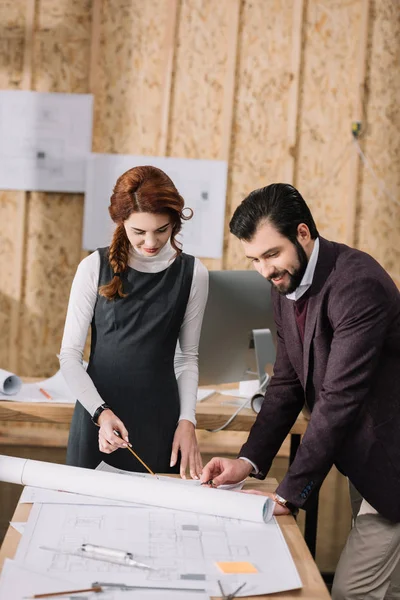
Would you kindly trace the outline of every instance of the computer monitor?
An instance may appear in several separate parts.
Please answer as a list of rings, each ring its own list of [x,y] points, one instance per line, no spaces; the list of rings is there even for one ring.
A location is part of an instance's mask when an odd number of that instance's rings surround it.
[[[210,385],[242,381],[258,376],[257,371],[257,363],[255,358],[252,332],[256,329],[270,329],[274,334],[275,330],[271,300],[270,283],[255,271],[209,271],[209,294],[204,316],[199,348],[199,385]],[[249,376],[249,371],[254,374]]]

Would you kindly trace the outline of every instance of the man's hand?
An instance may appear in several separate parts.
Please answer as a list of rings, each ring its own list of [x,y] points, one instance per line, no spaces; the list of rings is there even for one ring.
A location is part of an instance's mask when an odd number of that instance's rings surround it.
[[[179,450],[181,455],[180,474],[181,478],[186,479],[186,471],[188,466],[189,468],[192,479],[199,479],[202,471],[202,462],[200,453],[197,442],[194,424],[187,420],[182,419],[178,424],[175,433],[172,448],[170,463],[171,468],[177,462]]]
[[[206,483],[211,480],[216,487],[223,484],[231,484],[240,482],[248,476],[253,469],[252,465],[246,461],[239,459],[232,459],[215,457],[204,467],[201,478],[202,483]]]
[[[275,502],[273,514],[276,516],[286,515],[291,514],[291,512],[287,507],[283,506],[282,505]],[[274,494],[272,493],[266,492],[262,492],[258,490],[252,489],[248,490],[241,490],[241,493],[260,495],[266,496],[274,500]]]
[[[100,451],[109,454],[120,448],[126,448],[129,444],[128,432],[123,423],[110,409],[105,409],[100,415],[98,419],[98,425],[100,426],[98,438],[99,440],[99,447]],[[121,438],[114,434],[114,430],[118,431],[121,435]]]

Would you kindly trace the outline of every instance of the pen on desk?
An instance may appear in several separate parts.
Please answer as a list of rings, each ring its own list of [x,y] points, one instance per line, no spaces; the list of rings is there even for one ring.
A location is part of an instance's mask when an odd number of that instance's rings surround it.
[[[130,446],[127,446],[127,448],[135,457],[146,469],[151,475],[156,475],[139,456],[134,452]],[[118,437],[122,439],[122,436],[119,431],[115,430],[113,430],[113,433]]]
[[[62,596],[67,596],[72,594],[85,593],[93,592],[95,593],[99,593],[104,591],[101,586],[94,585],[91,588],[63,591],[48,593],[38,594],[28,597],[31,599],[49,598],[53,597]]]
[[[84,544],[74,551],[54,548],[43,546],[39,546],[41,550],[49,551],[54,553],[101,561],[108,562],[120,565],[129,566],[152,570],[157,570],[157,569],[148,565],[135,560],[132,554],[127,552],[88,544]]]
[[[52,396],[42,388],[39,388],[39,391],[49,400],[53,400]]]
[[[209,486],[214,488],[218,487],[214,484],[213,479],[211,479],[207,481],[201,483],[201,485]]]
[[[133,554],[129,552],[111,548],[104,547],[92,544],[82,544],[80,549],[84,553],[89,557],[94,556],[100,558],[104,558],[104,560],[113,559],[121,563],[125,563],[130,566],[134,566],[145,569],[153,569],[153,567],[135,560]]]

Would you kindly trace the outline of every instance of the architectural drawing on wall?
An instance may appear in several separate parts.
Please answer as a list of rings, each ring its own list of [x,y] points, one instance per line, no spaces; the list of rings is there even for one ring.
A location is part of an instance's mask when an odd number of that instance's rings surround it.
[[[108,213],[108,208],[112,191],[118,177],[134,166],[152,165],[165,171],[173,181],[185,201],[185,205],[194,211],[194,218],[184,223],[182,234],[183,249],[187,253],[202,257],[217,258],[222,257],[225,206],[227,177],[227,165],[226,161],[185,159],[180,158],[105,154],[91,154],[87,164],[87,177],[85,197],[83,240],[83,249],[90,250],[109,245],[114,227]]]
[[[86,159],[91,150],[93,97],[87,94],[46,93],[30,91],[7,90],[0,92],[0,189],[8,189],[34,191],[73,192],[84,192]]]
[[[217,579],[222,580],[224,588],[231,589],[246,581],[242,596],[301,588],[301,582],[279,527],[274,519],[265,525],[240,520],[137,505],[122,507],[71,505],[42,505],[34,504],[15,558],[24,567],[49,576],[85,585],[100,579],[112,582],[149,587],[157,585],[165,588],[194,589],[206,589],[212,595],[218,595]],[[150,566],[151,570],[136,568],[88,558],[79,553],[81,545],[87,543],[131,552],[135,559]],[[254,566],[254,572],[243,574],[222,574],[216,563],[220,561],[229,562],[246,562]]]

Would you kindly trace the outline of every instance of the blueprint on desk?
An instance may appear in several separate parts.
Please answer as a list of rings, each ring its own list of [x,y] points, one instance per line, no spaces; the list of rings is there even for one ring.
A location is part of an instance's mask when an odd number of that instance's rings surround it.
[[[25,600],[35,594],[46,594],[60,591],[71,590],[71,582],[62,578],[54,577],[29,569],[11,560],[7,559],[4,564],[0,581],[0,600]],[[101,593],[101,600],[209,600],[209,595],[201,591],[190,591],[184,590],[180,593],[179,591],[155,590],[150,589],[145,590],[141,589],[126,591],[113,590],[112,588],[104,588],[105,592]],[[64,594],[61,600],[86,600],[98,597],[93,594]]]
[[[38,573],[84,586],[100,580],[118,583],[186,589],[206,589],[210,595],[220,595],[217,580],[221,581],[227,592],[234,591],[242,582],[246,583],[239,595],[244,596],[282,591],[301,587],[301,581],[279,527],[274,518],[268,523],[261,524],[245,521],[140,505],[114,506],[34,504],[15,557],[17,564]],[[151,566],[154,570],[145,570],[79,556],[76,552],[84,542],[131,552],[137,560]],[[222,573],[216,563],[220,562],[252,564],[255,573]]]

